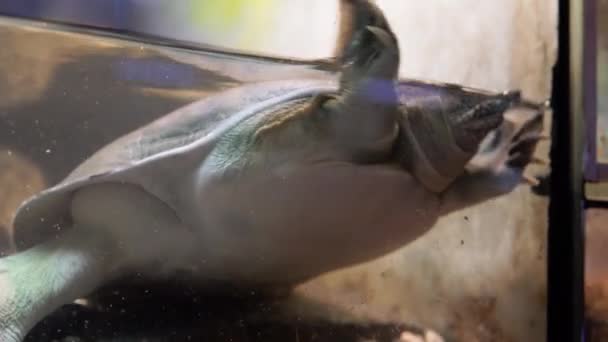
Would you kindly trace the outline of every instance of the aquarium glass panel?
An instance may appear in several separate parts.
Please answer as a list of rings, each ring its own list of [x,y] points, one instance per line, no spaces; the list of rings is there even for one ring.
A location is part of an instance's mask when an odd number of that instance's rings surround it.
[[[545,333],[547,223],[552,74],[557,52],[557,1],[496,0],[490,1],[343,0],[259,1],[188,0],[164,1],[0,1],[0,341],[544,341]]]

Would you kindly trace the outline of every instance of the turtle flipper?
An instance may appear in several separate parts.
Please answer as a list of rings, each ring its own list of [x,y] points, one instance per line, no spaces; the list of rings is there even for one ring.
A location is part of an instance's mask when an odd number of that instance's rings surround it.
[[[0,259],[0,341],[19,341],[40,320],[62,305],[91,294],[94,290],[133,269],[147,270],[155,275],[164,271],[171,273],[176,260],[188,253],[197,242],[189,232],[181,226],[174,212],[164,203],[137,186],[120,183],[102,183],[90,185],[76,191],[72,198],[70,209],[73,226],[64,230],[57,236],[22,252]]]
[[[510,192],[523,182],[531,182],[524,174],[524,170],[534,159],[533,155],[538,142],[545,138],[542,134],[543,124],[543,112],[539,111],[523,122],[517,123],[506,119],[499,128],[492,132],[481,147],[479,152],[470,162],[465,173],[454,182],[442,195],[442,214],[444,214],[480,203],[484,201]]]
[[[321,95],[315,103],[320,106],[322,111],[327,111],[331,127],[338,143],[357,159],[380,159],[390,152],[390,149],[398,135],[398,115],[396,85],[399,66],[399,50],[397,40],[380,9],[370,2],[361,0],[342,1],[352,10],[346,12],[351,16],[347,24],[341,24],[349,28],[344,30],[338,44],[337,60],[341,66],[341,73],[339,93],[331,96]]]
[[[7,342],[15,342],[22,341],[30,330],[36,323],[59,307],[87,294],[102,283],[106,260],[103,256],[103,239],[98,239],[97,235],[90,232],[73,230],[65,233],[59,237],[25,251],[0,259],[0,341]]]
[[[391,30],[389,25],[381,10],[374,4],[368,0],[340,0],[339,35],[335,47],[335,55],[337,60],[343,64],[350,58],[357,54],[357,50],[360,48],[359,39],[363,29],[368,26],[381,28],[389,34],[396,43],[396,37]]]

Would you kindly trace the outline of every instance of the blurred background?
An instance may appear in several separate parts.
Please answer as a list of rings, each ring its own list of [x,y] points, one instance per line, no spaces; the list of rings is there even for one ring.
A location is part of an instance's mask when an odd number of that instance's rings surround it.
[[[586,313],[591,329],[591,340],[608,341],[608,173],[608,120],[608,19],[608,0],[598,0],[590,3],[593,9],[594,18],[587,18],[591,24],[584,26],[590,37],[588,44],[592,46],[587,50],[594,65],[591,69],[595,71],[594,75],[589,75],[589,81],[596,84],[586,89],[596,90],[588,96],[595,101],[594,105],[587,108],[587,124],[596,129],[593,133],[591,129],[587,131],[590,135],[594,133],[596,137],[588,136],[588,146],[591,140],[595,140],[595,156],[586,156],[589,169],[589,174],[594,174],[586,184],[586,194],[588,199],[593,201],[586,210],[585,280]]]
[[[260,0],[253,1],[241,0],[218,1],[200,0],[167,1],[157,0],[93,0],[89,1],[75,0],[26,0],[17,2],[6,2],[1,5],[2,11],[7,14],[65,22],[159,36],[179,40],[281,55],[311,58],[327,55],[336,32],[335,28],[337,1],[326,1],[320,0],[298,1]]]
[[[608,163],[608,96],[605,95],[608,94],[608,19],[608,0],[598,0],[597,3],[597,90],[597,135],[596,139],[597,149],[597,160],[601,163]]]
[[[314,0],[301,1],[263,0],[183,0],[179,1],[143,0],[24,0],[0,3],[0,13],[111,29],[120,31],[150,35],[265,54],[303,59],[331,57],[337,32],[337,19],[338,1]],[[428,4],[417,1],[377,0],[398,35],[403,56],[401,70],[407,77],[466,83],[471,86],[495,89],[505,89],[516,83],[515,77],[521,77],[532,83],[536,70],[529,74],[531,65],[549,57],[542,49],[556,49],[554,41],[546,47],[538,45],[526,58],[529,62],[522,64],[511,60],[524,51],[517,40],[534,38],[534,34],[556,29],[557,0],[539,3],[516,0],[503,0],[490,3],[478,0],[463,0],[457,3],[447,0],[432,0]],[[551,85],[544,79],[540,85],[526,89],[532,98],[542,98]],[[471,56],[487,49],[495,50],[491,53],[498,58],[485,58],[482,65],[472,62]],[[536,20],[540,28],[520,27],[514,22]],[[517,75],[503,78],[501,70],[516,68]],[[440,47],[449,40],[455,47]],[[473,77],[472,73],[480,74],[482,71],[485,77]],[[537,72],[546,72],[550,63],[546,63],[544,69]]]

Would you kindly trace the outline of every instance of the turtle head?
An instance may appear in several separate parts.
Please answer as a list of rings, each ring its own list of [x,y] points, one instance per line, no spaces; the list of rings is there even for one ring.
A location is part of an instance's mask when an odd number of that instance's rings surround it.
[[[466,153],[476,153],[481,142],[487,136],[489,132],[497,128],[503,122],[503,113],[513,105],[519,102],[521,98],[520,91],[510,91],[495,95],[484,99],[480,102],[473,105],[469,104],[469,108],[463,108],[459,110],[450,111],[445,114],[448,127],[449,127],[455,144]]]
[[[336,58],[341,72],[339,93],[331,96],[321,96],[316,103],[324,114],[329,111],[330,125],[339,145],[353,160],[361,162],[394,162],[396,158],[400,164],[430,191],[440,193],[463,173],[467,164],[476,153],[485,137],[502,123],[504,111],[521,101],[519,92],[492,93],[454,85],[414,81],[399,81],[398,73],[400,61],[398,41],[382,11],[372,2],[365,0],[341,0],[340,34],[336,47]]]
[[[438,193],[443,191],[458,177],[463,173],[468,162],[477,152],[482,141],[503,122],[504,112],[514,105],[520,102],[520,93],[517,91],[494,94],[447,84],[435,84],[412,81],[404,81],[398,87],[398,94],[400,105],[400,132],[396,154],[401,164],[428,189]]]

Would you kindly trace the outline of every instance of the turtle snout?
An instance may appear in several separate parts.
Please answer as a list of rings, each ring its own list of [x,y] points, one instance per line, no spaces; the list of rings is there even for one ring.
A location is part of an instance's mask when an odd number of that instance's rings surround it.
[[[451,119],[456,142],[462,150],[471,152],[476,151],[484,138],[492,131],[500,126],[504,119],[504,113],[521,99],[521,93],[518,91],[510,91],[488,99],[465,111],[454,115]]]

